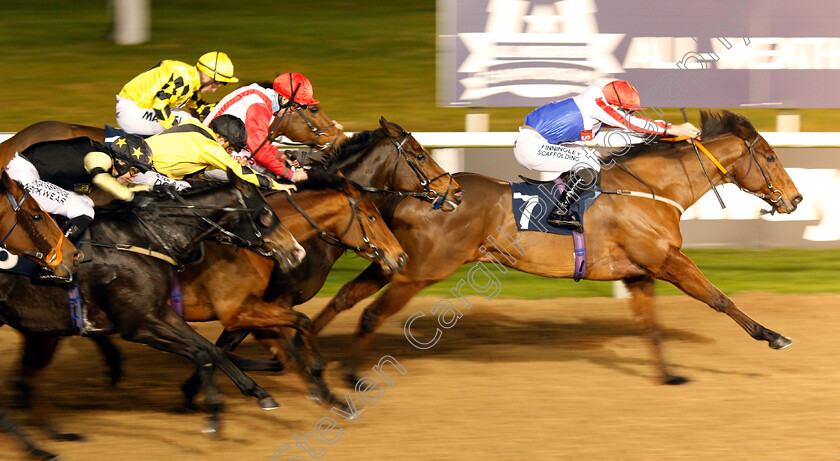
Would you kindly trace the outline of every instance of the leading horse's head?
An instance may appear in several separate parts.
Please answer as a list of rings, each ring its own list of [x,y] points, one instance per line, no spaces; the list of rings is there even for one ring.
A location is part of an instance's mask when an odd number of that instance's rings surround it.
[[[0,246],[12,253],[25,256],[40,265],[49,268],[59,277],[67,277],[76,271],[83,254],[68,240],[64,236],[62,231],[55,222],[20,185],[9,177],[4,170],[2,174],[2,193],[4,197],[0,199]]]
[[[762,199],[772,207],[771,212],[790,213],[794,211],[803,198],[787,173],[773,148],[756,130],[746,117],[729,111],[723,111],[717,114],[704,111],[701,114],[701,124],[704,140],[730,134],[734,135],[734,143],[731,148],[737,156],[731,165],[727,179],[744,190]]]

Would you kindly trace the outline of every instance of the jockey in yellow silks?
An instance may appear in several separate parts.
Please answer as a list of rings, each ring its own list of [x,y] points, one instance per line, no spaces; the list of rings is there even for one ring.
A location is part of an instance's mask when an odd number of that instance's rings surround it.
[[[233,74],[234,68],[229,56],[222,52],[214,51],[202,55],[195,66],[172,60],[165,60],[135,77],[125,85],[117,96],[116,113],[117,124],[128,133],[147,136],[159,133],[186,119],[192,118],[188,110],[192,109],[202,118],[208,114],[214,105],[203,101],[198,95],[215,92],[223,84],[239,82]]]

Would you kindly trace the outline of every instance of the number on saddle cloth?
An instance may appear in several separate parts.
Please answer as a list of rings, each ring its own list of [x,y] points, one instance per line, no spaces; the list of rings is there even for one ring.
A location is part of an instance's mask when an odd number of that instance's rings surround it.
[[[572,235],[572,230],[551,226],[546,223],[547,218],[560,196],[560,191],[553,181],[540,182],[540,181],[529,180],[525,182],[510,182],[512,195],[512,211],[519,231],[534,231],[547,232],[560,235]],[[581,218],[582,225],[584,213],[600,194],[600,190],[585,190],[577,201],[570,206]]]

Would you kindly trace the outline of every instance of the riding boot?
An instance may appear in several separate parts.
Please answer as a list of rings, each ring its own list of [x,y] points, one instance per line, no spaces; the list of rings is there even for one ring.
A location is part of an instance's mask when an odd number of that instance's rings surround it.
[[[571,205],[575,203],[580,197],[580,195],[585,189],[594,185],[598,173],[593,170],[587,169],[580,172],[572,172],[569,179],[569,183],[560,196],[554,208],[550,213],[547,220],[548,224],[557,227],[579,232],[583,232],[583,228],[578,214],[571,209]]]
[[[91,217],[84,215],[82,215],[71,219],[69,227],[65,231],[65,237],[69,240],[75,244],[77,239],[82,235],[92,221]]]

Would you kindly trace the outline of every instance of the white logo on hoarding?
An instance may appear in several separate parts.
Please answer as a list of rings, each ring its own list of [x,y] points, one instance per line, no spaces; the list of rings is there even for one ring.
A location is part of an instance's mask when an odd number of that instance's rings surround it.
[[[472,100],[507,92],[523,97],[534,98],[559,97],[578,93],[587,85],[609,80],[609,74],[620,73],[624,70],[613,53],[625,34],[599,34],[595,17],[596,9],[594,0],[566,0],[547,5],[532,5],[530,1],[514,0],[491,0],[488,5],[488,17],[484,33],[462,33],[458,35],[469,54],[457,71],[469,75],[459,80],[465,89],[459,99]]]

